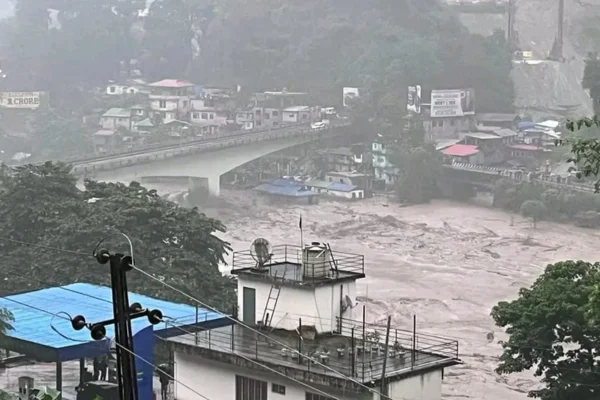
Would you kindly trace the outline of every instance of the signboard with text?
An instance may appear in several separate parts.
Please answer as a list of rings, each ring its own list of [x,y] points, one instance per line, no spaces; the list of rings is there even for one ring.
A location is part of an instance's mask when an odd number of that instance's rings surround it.
[[[409,86],[408,88],[407,107],[407,111],[418,114],[422,113],[421,112],[421,88],[420,84],[415,86]]]
[[[431,118],[454,117],[461,117],[475,114],[475,104],[474,89],[460,89],[458,90],[433,90],[431,96]]]
[[[31,109],[37,109],[40,105],[42,92],[0,92],[0,108],[8,108]]]

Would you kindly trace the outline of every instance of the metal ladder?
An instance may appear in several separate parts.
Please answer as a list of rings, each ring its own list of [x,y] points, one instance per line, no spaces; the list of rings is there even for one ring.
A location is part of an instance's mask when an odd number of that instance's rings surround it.
[[[265,307],[262,319],[262,327],[270,327],[272,322],[274,313],[277,305],[281,290],[281,284],[277,282],[278,271],[275,272],[274,278],[274,282],[271,287],[269,293],[267,301]],[[285,270],[281,280],[283,281],[285,277]]]

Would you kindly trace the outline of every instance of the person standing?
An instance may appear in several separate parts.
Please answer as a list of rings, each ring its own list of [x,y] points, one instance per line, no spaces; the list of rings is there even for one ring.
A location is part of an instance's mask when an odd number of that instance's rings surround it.
[[[100,362],[98,357],[94,357],[93,360],[93,380],[96,381],[99,379],[100,369]]]
[[[102,356],[99,360],[100,380],[108,380],[107,372],[108,366],[108,361],[106,356]]]

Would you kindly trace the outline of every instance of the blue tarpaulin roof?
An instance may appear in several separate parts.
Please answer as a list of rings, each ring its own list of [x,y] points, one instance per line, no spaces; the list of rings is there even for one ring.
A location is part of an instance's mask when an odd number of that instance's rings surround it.
[[[99,322],[113,318],[112,293],[111,288],[83,283],[39,290],[0,298],[0,307],[8,309],[14,315],[13,329],[6,333],[7,339],[17,341],[28,349],[34,349],[28,346],[42,346],[45,350],[52,349],[57,351],[56,357],[62,361],[93,356],[103,346],[103,342],[95,342],[91,339],[89,330],[74,331],[70,321],[64,318],[66,312],[70,316],[83,315],[87,322]],[[174,326],[213,325],[217,322],[220,326],[228,325],[223,315],[204,309],[182,304],[174,303],[137,294],[129,293],[129,303],[139,302],[144,308],[162,310],[166,322],[154,326],[154,332],[161,336],[170,336],[183,333]],[[150,325],[146,318],[138,318],[131,323],[134,334]],[[114,334],[113,326],[108,326],[107,337],[111,338]],[[22,348],[21,353],[26,353]],[[27,354],[33,356],[37,354]]]
[[[328,190],[340,191],[345,192],[349,192],[357,189],[357,187],[353,185],[346,184],[340,183],[333,183],[329,186]]]

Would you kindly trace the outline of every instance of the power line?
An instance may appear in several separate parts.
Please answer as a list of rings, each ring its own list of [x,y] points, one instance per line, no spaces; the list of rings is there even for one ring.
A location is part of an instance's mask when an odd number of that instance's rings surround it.
[[[61,252],[78,255],[89,257],[93,257],[91,253],[86,253],[78,251],[69,250],[55,247],[42,245],[23,241],[21,241],[4,237],[0,237],[0,241],[4,241],[22,245],[37,248],[56,251]]]

